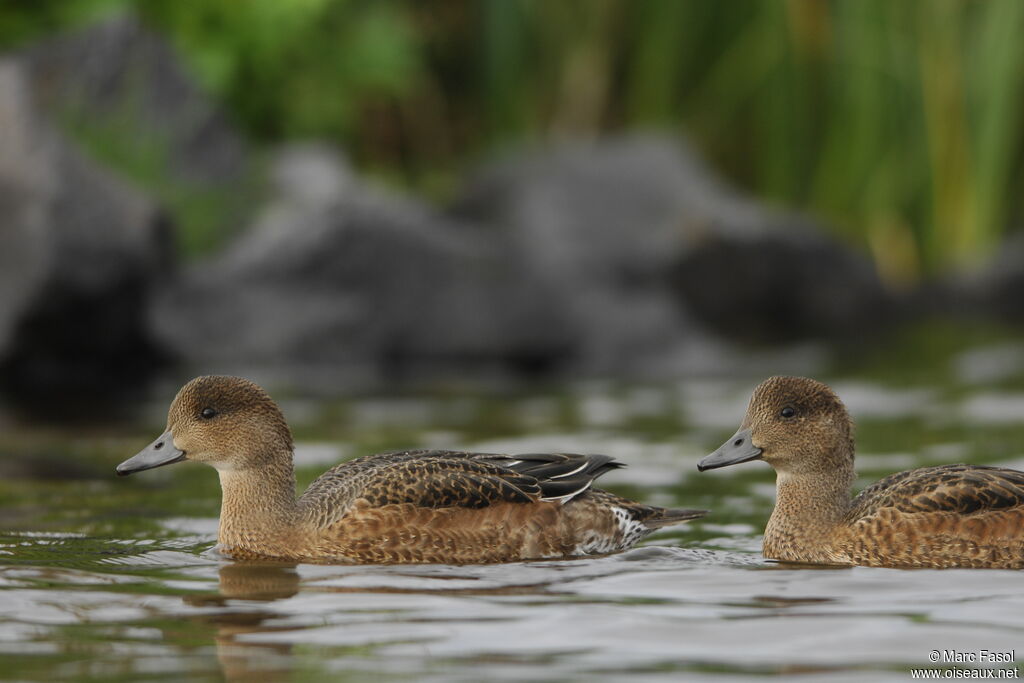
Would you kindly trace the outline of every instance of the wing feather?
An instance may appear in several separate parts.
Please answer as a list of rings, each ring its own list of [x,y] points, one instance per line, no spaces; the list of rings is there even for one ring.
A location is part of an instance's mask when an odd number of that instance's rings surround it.
[[[324,525],[341,518],[358,499],[374,507],[406,503],[428,508],[460,507],[465,508],[481,508],[500,503],[530,503],[540,501],[566,502],[586,491],[596,478],[623,465],[609,456],[592,454],[532,454],[512,455],[432,450],[414,450],[368,456],[345,463],[330,470],[314,481],[300,499],[300,504]]]
[[[871,515],[884,508],[893,508],[901,512],[912,514],[946,512],[967,515],[1024,506],[1024,472],[1004,468],[975,465],[958,464],[916,469],[898,473],[882,479],[864,490],[854,499],[849,518],[856,519]]]

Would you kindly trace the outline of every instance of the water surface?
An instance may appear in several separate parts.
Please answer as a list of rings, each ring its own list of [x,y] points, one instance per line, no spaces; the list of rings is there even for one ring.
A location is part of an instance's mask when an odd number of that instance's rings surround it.
[[[381,397],[327,402],[285,397],[281,404],[296,429],[301,486],[337,460],[390,448],[440,446],[499,451],[590,450],[618,456],[630,465],[603,478],[604,487],[656,504],[711,508],[713,516],[652,537],[641,547],[620,555],[593,559],[490,566],[336,566],[232,563],[212,553],[219,501],[216,475],[197,464],[178,465],[119,480],[112,467],[147,443],[161,424],[56,432],[18,425],[4,431],[0,504],[0,679],[21,681],[256,680],[631,680],[749,680],[782,675],[816,681],[911,680],[910,669],[931,667],[931,652],[1024,652],[1024,575],[1015,571],[812,568],[766,562],[759,556],[760,533],[772,506],[773,477],[761,462],[698,475],[694,463],[734,431],[756,377],[736,377],[636,385],[589,383],[524,394]],[[1011,340],[929,356],[925,369],[911,372],[897,349],[889,359],[862,359],[854,369],[839,364],[819,376],[834,384],[858,421],[860,485],[906,467],[961,461],[1024,467],[1024,366]]]

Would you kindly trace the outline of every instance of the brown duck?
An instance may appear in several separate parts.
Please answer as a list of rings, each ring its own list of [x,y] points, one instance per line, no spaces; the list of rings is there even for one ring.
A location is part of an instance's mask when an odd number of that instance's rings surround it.
[[[207,463],[217,469],[223,491],[218,537],[221,551],[235,558],[278,558],[291,560],[372,563],[486,563],[603,554],[626,549],[655,529],[704,516],[707,511],[646,506],[591,487],[596,478],[623,465],[604,455],[548,454],[507,455],[425,450],[370,455],[339,465],[319,477],[296,500],[292,435],[282,413],[266,392],[250,381],[235,377],[211,376],[195,378],[181,389],[169,409],[167,430],[143,451],[116,467],[120,476],[185,460]]]
[[[922,468],[893,474],[873,484],[851,500],[849,493],[855,477],[852,423],[842,402],[827,385],[807,378],[772,377],[756,387],[739,431],[717,450],[700,461],[698,469],[703,471],[757,459],[766,461],[777,472],[777,501],[764,533],[763,552],[767,558],[793,562],[900,567],[963,567],[1024,568],[1024,472],[1004,468],[959,464]]]

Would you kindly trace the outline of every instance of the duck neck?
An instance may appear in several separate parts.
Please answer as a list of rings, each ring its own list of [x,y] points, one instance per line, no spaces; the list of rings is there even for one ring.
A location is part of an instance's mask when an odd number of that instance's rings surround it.
[[[263,555],[286,554],[275,550],[286,548],[294,530],[297,508],[295,492],[296,485],[290,452],[285,462],[280,458],[270,458],[265,465],[252,469],[221,469],[219,473],[222,490],[222,501],[218,539],[223,549],[230,554],[241,555],[249,553]]]
[[[845,457],[838,460],[845,464],[825,471],[795,472],[780,471],[777,475],[777,500],[765,531],[763,553],[767,558],[792,561],[824,563],[844,563],[843,559],[831,551],[830,540],[835,529],[841,525],[850,508],[850,491],[854,478],[852,459]]]

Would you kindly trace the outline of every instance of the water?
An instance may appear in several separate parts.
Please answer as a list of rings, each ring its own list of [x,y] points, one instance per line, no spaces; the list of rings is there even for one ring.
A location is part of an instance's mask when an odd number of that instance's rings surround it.
[[[605,487],[652,503],[711,508],[713,516],[655,537],[625,554],[595,559],[488,566],[336,566],[232,563],[212,553],[220,493],[214,472],[197,465],[178,465],[119,480],[112,466],[146,444],[162,425],[53,432],[10,426],[0,440],[0,679],[21,681],[318,680],[746,680],[782,675],[816,681],[910,681],[911,669],[933,667],[931,653],[1013,652],[1014,663],[964,663],[1012,670],[1024,656],[1024,593],[1020,571],[800,568],[763,561],[758,538],[772,505],[773,477],[761,462],[700,474],[694,463],[734,431],[756,377],[628,386],[600,382],[517,396],[442,395],[320,403],[286,396],[281,405],[295,424],[301,485],[339,459],[383,449],[422,445],[506,451],[590,450],[615,454],[631,466],[604,477]],[[915,372],[888,357],[860,359],[854,371],[839,365],[818,375],[834,384],[858,421],[860,486],[896,469],[957,461],[1024,466],[1024,364],[1005,342],[944,351]]]

